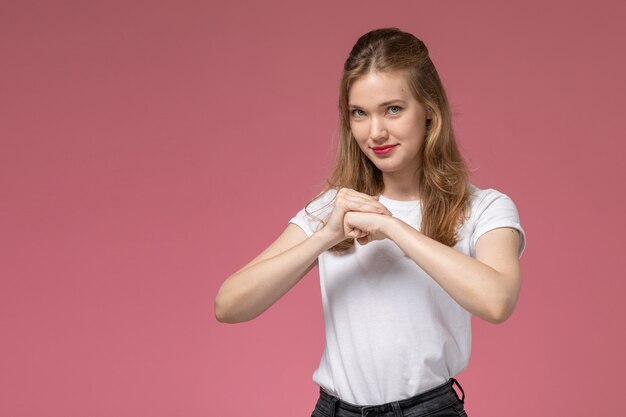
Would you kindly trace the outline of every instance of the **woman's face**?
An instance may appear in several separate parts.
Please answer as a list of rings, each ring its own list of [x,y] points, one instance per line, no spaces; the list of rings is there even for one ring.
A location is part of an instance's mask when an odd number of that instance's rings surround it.
[[[426,117],[430,118],[424,106],[413,97],[404,72],[376,72],[372,71],[354,81],[348,93],[351,131],[362,152],[385,174],[404,175],[414,176],[420,164],[419,153],[426,134]]]

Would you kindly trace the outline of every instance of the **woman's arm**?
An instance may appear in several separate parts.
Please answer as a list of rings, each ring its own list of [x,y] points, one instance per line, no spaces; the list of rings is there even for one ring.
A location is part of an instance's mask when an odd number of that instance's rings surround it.
[[[493,323],[502,323],[511,315],[516,304],[521,283],[521,272],[518,255],[519,241],[519,232],[511,228],[499,228],[491,230],[480,237],[476,244],[476,259],[469,256],[424,235],[409,225],[398,219],[394,219],[387,231],[389,238],[395,242],[405,254],[415,261],[427,274],[434,278],[441,287],[465,309],[480,318]]]
[[[329,248],[329,240],[325,238],[321,231],[314,234],[309,239],[301,228],[294,224],[289,224],[280,236],[263,252],[240,270],[236,272],[223,282],[215,298],[215,316],[218,321],[226,323],[235,323],[247,321],[253,319],[265,311],[294,286],[305,275],[316,265],[318,255]]]
[[[289,224],[281,235],[265,250],[248,264],[225,280],[219,290],[215,300],[215,315],[218,322],[237,323],[253,319],[265,311],[292,288],[315,264],[319,255],[352,235],[345,234],[343,225],[345,213],[354,210],[371,213],[379,213],[391,218],[391,214],[385,206],[378,202],[377,198],[348,189],[341,189],[337,193],[333,207],[325,226],[307,238],[307,234],[297,225]]]
[[[424,235],[416,229],[397,218],[367,213],[347,213],[345,217],[345,230],[359,229],[362,233],[359,242],[363,244],[374,239],[388,238],[394,241],[404,253],[429,275],[459,304],[469,312],[491,323],[502,323],[511,315],[516,304],[521,284],[521,271],[518,254],[520,239],[519,232],[513,228],[505,227],[494,229],[482,235],[476,243],[476,259],[473,258]]]

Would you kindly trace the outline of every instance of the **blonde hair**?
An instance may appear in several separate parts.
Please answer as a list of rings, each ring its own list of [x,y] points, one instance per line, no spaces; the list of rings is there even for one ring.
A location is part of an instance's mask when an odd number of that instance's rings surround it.
[[[457,230],[463,223],[470,206],[469,174],[455,140],[449,106],[445,91],[425,44],[413,35],[394,28],[383,28],[368,32],[357,40],[345,62],[340,84],[339,105],[340,118],[338,151],[334,168],[327,182],[327,187],[313,201],[329,190],[347,187],[369,195],[379,195],[384,189],[382,173],[361,150],[353,137],[350,126],[350,112],[348,106],[348,95],[353,82],[371,71],[402,71],[406,76],[413,95],[430,113],[432,117],[427,127],[427,134],[420,152],[421,161],[418,178],[422,215],[421,232],[431,238],[452,247],[458,242]],[[348,239],[329,249],[336,252],[350,249],[354,244],[354,239]]]

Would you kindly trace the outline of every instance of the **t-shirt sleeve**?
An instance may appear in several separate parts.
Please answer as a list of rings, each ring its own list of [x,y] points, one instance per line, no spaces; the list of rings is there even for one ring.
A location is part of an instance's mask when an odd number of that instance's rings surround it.
[[[519,231],[521,239],[518,253],[521,258],[526,245],[526,240],[525,233],[521,225],[518,211],[516,206],[512,199],[505,194],[493,189],[485,190],[485,195],[477,204],[475,216],[475,226],[471,236],[470,249],[472,255],[475,256],[476,250],[476,243],[480,236],[493,229],[504,227],[508,227],[513,228]]]
[[[297,225],[310,237],[315,232],[322,228],[324,224],[322,221],[325,220],[332,210],[335,196],[336,194],[336,190],[332,189],[325,192],[295,214],[295,216],[290,219],[289,222]]]

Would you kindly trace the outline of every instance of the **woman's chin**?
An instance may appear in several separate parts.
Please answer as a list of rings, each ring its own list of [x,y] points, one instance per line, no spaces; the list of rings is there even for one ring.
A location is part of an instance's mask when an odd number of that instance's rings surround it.
[[[394,172],[398,170],[398,168],[395,164],[383,163],[374,163],[374,164],[381,172],[385,173],[389,173]]]

